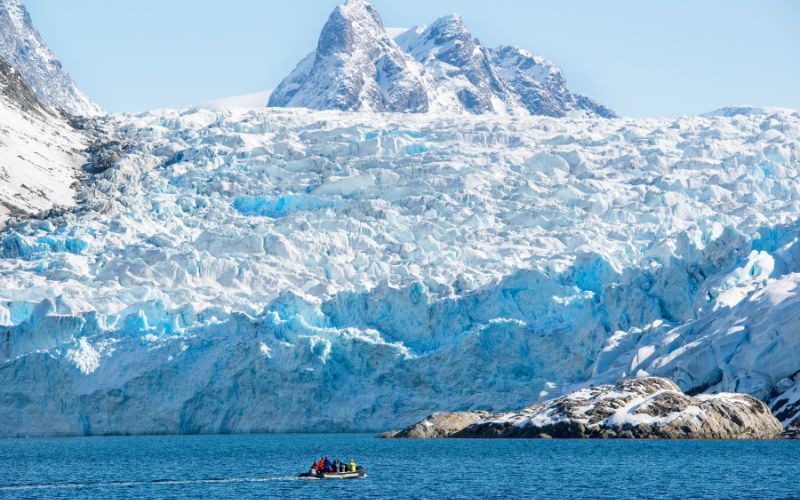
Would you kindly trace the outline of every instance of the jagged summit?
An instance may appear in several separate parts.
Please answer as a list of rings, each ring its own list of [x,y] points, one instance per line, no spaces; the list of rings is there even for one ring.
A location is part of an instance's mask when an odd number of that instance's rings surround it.
[[[487,48],[470,32],[458,14],[443,16],[428,26],[418,26],[393,37],[389,36],[376,9],[364,0],[350,0],[333,11],[321,33],[317,46],[278,87],[271,97],[268,106],[357,111],[427,112],[465,112],[475,114],[497,114],[565,116],[569,112],[577,111],[604,117],[616,116],[612,111],[586,97],[570,93],[560,68],[545,59],[515,47]]]
[[[275,90],[270,98],[269,105],[279,107],[307,107],[317,109],[334,109],[350,111],[378,111],[423,112],[429,109],[428,95],[422,75],[422,68],[398,47],[385,31],[380,16],[373,6],[361,0],[351,0],[333,10],[321,33],[316,50],[302,61],[292,73]]]
[[[356,45],[361,42],[369,44],[369,39],[360,40],[360,38],[366,38],[371,35],[378,37],[374,41],[380,44],[385,44],[385,40],[381,39],[380,33],[383,29],[382,21],[378,13],[373,6],[360,0],[349,0],[346,4],[337,6],[330,16],[321,33],[317,47],[317,58],[340,53],[352,53]]]
[[[443,16],[434,21],[428,29],[430,33],[435,34],[436,42],[441,44],[449,41],[458,39],[466,41],[473,37],[466,27],[461,16],[455,13]]]
[[[428,69],[429,76],[436,87],[445,88],[454,93],[461,109],[476,114],[513,112],[520,108],[519,102],[499,76],[491,61],[491,53],[479,40],[472,35],[459,15],[449,15],[438,19],[427,28],[411,30],[397,40],[403,49]]]
[[[0,0],[0,56],[18,71],[30,86],[41,101],[48,105],[61,108],[70,113],[79,115],[90,116],[102,114],[102,110],[77,87],[59,61],[44,43],[32,22],[29,14],[20,0]]]

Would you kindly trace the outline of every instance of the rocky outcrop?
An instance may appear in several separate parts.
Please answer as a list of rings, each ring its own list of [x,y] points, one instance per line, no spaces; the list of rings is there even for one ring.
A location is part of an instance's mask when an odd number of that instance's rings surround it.
[[[484,411],[465,411],[463,412],[440,412],[434,413],[423,420],[405,429],[396,432],[392,435],[382,436],[385,437],[408,438],[438,438],[449,437],[469,426],[477,423],[491,417],[491,413]]]
[[[530,407],[518,412],[487,416],[465,425],[460,430],[455,427],[467,420],[448,417],[454,414],[436,414],[398,433],[395,437],[520,438],[658,438],[681,439],[769,439],[779,435],[784,429],[764,403],[748,395],[727,393],[715,394],[686,395],[672,382],[664,378],[649,377],[625,380],[615,385],[592,386]],[[447,424],[446,431],[439,431],[443,423]]]

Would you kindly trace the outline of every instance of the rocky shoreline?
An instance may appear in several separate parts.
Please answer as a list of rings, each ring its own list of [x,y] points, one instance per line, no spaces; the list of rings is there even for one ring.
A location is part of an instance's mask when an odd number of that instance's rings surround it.
[[[599,385],[578,390],[515,412],[497,414],[481,411],[435,413],[423,420],[403,430],[383,432],[379,437],[388,438],[654,438],[679,439],[772,439],[784,434],[784,428],[763,402],[749,395],[733,393],[686,395],[670,380],[654,377],[625,380],[615,385]]]

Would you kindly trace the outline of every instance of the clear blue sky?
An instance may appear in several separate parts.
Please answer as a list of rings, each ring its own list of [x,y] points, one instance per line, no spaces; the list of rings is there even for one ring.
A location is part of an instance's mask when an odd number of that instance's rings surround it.
[[[440,15],[459,12],[470,30],[488,46],[512,43],[549,58],[562,67],[573,90],[594,97],[626,116],[670,116],[699,113],[723,106],[745,104],[800,108],[800,0],[650,0],[567,0],[544,2],[517,0],[375,0],[387,27],[428,24]],[[315,44],[319,31],[338,0],[24,0],[45,41],[65,65],[80,87],[108,111],[135,111],[159,107],[176,107],[273,88]]]

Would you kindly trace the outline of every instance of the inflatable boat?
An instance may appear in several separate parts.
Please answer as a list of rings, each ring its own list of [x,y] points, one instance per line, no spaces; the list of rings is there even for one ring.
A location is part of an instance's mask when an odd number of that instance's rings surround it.
[[[298,474],[298,477],[318,479],[356,479],[366,477],[366,472],[362,466],[357,466],[356,471],[334,472],[326,472],[319,470],[310,470],[306,472]]]

